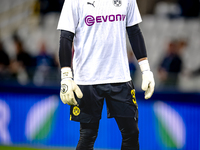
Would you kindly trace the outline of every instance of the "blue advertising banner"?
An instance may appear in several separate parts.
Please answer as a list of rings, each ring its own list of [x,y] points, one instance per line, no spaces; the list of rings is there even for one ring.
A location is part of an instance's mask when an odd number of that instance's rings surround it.
[[[28,93],[24,92],[0,92],[0,144],[5,145],[22,144],[40,146],[76,147],[79,137],[79,123],[75,122],[69,120],[69,106],[62,103],[59,98],[59,91],[53,92],[47,92],[43,94],[34,90]],[[200,150],[200,116],[199,118],[200,110],[200,103],[198,102],[200,95],[196,94],[185,95],[182,93],[169,94],[171,93],[155,93],[152,99],[147,101],[142,99],[143,93],[138,96],[137,100],[139,108],[139,127],[140,133],[139,137],[141,150],[153,150],[157,149],[168,150],[186,150],[190,149],[195,150]],[[95,144],[95,148],[112,149],[120,149],[121,143],[121,134],[114,119],[106,119],[106,106],[104,106],[101,119],[98,137]],[[192,100],[187,98],[192,97]]]

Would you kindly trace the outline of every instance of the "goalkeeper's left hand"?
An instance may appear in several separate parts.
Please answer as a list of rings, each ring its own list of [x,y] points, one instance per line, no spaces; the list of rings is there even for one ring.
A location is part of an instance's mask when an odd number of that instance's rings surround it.
[[[148,60],[144,60],[140,62],[139,63],[142,74],[142,85],[141,87],[143,91],[144,89],[145,93],[145,99],[147,99],[151,98],[152,95],[154,91],[155,83],[154,79],[153,74],[150,70],[150,69],[149,65]]]

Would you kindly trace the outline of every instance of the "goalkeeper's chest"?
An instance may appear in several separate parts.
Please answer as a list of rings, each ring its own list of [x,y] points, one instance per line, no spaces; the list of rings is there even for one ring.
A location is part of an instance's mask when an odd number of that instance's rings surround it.
[[[108,16],[108,17],[112,15],[115,16],[115,20],[116,19],[116,15],[119,15],[119,19],[120,19],[120,15],[126,15],[127,13],[128,4],[128,0],[81,0],[80,2],[81,4],[79,5],[80,9],[79,12],[80,18],[85,18],[87,16],[93,16],[95,18],[96,16],[100,16],[99,19],[97,19],[99,22],[104,21],[106,16]],[[110,19],[110,20],[114,20],[111,16]],[[104,20],[101,19],[103,19],[102,16],[104,16]]]

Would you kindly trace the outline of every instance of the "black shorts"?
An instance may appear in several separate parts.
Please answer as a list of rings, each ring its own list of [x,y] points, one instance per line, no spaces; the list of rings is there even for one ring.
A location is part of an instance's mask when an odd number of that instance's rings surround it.
[[[103,84],[93,85],[79,85],[80,88],[83,93],[83,98],[81,99],[76,98],[77,101],[79,105],[77,106],[71,106],[70,109],[70,120],[77,121],[83,123],[93,123],[97,122],[101,119],[101,115],[103,107],[104,99],[105,99],[107,107],[107,116],[108,118],[117,117],[128,117],[137,119],[138,117],[138,108],[135,96],[135,90],[132,81],[128,81],[130,82],[120,83]]]

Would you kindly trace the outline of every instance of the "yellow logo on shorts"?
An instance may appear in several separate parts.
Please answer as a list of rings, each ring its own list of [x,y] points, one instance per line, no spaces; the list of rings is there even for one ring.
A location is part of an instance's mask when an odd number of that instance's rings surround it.
[[[80,108],[76,106],[74,106],[73,110],[73,114],[74,116],[78,116],[80,113]]]
[[[134,104],[138,105],[137,104],[135,94],[135,89],[132,89],[131,92],[132,98],[134,99],[132,99]]]

